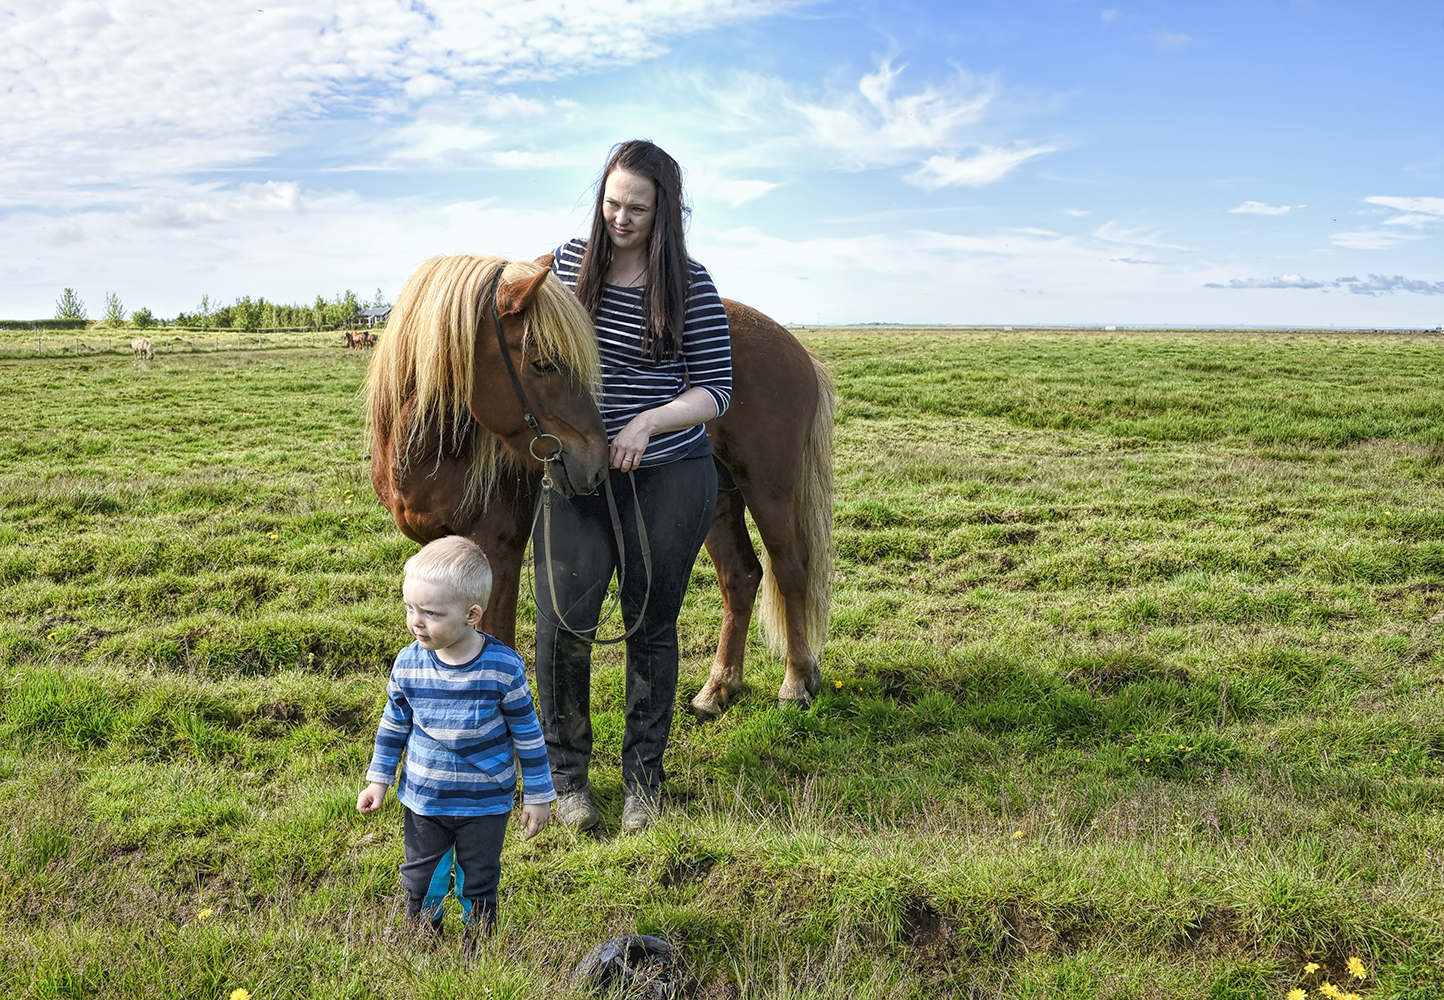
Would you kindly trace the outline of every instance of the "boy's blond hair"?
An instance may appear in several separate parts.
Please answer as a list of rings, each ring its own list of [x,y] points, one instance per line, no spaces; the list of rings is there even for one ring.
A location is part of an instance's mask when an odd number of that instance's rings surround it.
[[[464,602],[486,608],[492,588],[492,571],[486,556],[475,542],[462,536],[452,535],[428,543],[404,564],[405,577],[448,587]]]

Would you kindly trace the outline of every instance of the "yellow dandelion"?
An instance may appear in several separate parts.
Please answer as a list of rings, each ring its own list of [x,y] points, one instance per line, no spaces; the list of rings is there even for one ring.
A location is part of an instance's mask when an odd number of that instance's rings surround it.
[[[1185,745],[1179,743],[1178,748],[1180,750],[1184,750],[1186,749]]]
[[[1338,1000],[1362,1000],[1362,996],[1359,994],[1351,992],[1344,992],[1339,995]]]
[[[1145,757],[1145,762],[1151,762],[1151,757]]]
[[[1024,831],[1020,829],[1014,831],[1013,835],[1013,839],[1021,839],[1024,835]]]
[[[349,497],[345,499],[344,503],[346,504],[350,504],[354,501]]]
[[[1324,996],[1332,998],[1337,997],[1340,991],[1337,986],[1325,980],[1318,988],[1319,992]]]
[[[841,689],[843,686],[843,682],[839,680],[834,682],[837,689]]]
[[[346,523],[349,521],[349,517],[343,517],[340,522],[341,523]]]
[[[204,908],[197,912],[196,917],[198,921],[204,921],[213,915],[213,910],[210,908]]]
[[[1346,969],[1352,976],[1360,980],[1366,979],[1367,974],[1366,968],[1360,959],[1355,956],[1350,956],[1346,962]]]
[[[277,539],[279,535],[275,532],[268,532],[268,537],[272,539]]]
[[[1320,967],[1318,963],[1312,961],[1303,966],[1305,973],[1312,973],[1317,972]]]
[[[1307,995],[1307,991],[1301,988],[1296,988],[1289,991],[1287,995],[1287,1000],[1303,1000]]]
[[[252,995],[250,992],[242,988],[238,988],[231,993],[229,1000],[253,1000]]]

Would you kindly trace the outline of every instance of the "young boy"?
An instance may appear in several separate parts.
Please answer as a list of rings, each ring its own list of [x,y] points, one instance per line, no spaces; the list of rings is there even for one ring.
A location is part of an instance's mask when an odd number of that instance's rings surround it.
[[[416,640],[397,655],[387,688],[388,701],[379,726],[365,789],[358,795],[357,808],[363,815],[378,810],[405,754],[397,795],[404,807],[404,863],[400,870],[409,919],[417,922],[424,911],[439,934],[454,854],[457,865],[456,894],[462,901],[469,946],[495,922],[501,851],[519,766],[524,784],[522,823],[528,840],[548,825],[554,793],[546,749],[519,654],[477,628],[491,592],[492,570],[477,544],[461,536],[449,536],[428,544],[406,562],[403,589],[408,628]]]

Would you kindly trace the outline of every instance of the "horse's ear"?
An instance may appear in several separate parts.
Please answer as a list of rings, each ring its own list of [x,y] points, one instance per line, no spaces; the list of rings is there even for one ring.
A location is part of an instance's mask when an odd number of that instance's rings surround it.
[[[555,258],[554,254],[548,253],[535,259],[534,263],[536,263],[544,266],[550,270],[553,266]]]
[[[497,309],[502,316],[522,312],[545,280],[551,275],[550,269],[544,269],[532,277],[524,278],[501,284],[497,292]]]

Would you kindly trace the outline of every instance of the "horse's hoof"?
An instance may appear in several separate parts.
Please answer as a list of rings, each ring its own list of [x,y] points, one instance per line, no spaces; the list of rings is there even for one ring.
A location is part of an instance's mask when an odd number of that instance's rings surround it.
[[[805,695],[794,698],[790,698],[779,696],[777,704],[780,709],[795,708],[802,711],[806,711],[812,703],[813,699],[810,695]]]
[[[688,710],[699,723],[714,721],[725,711],[725,704],[713,699],[704,698],[700,693],[688,703]]]

